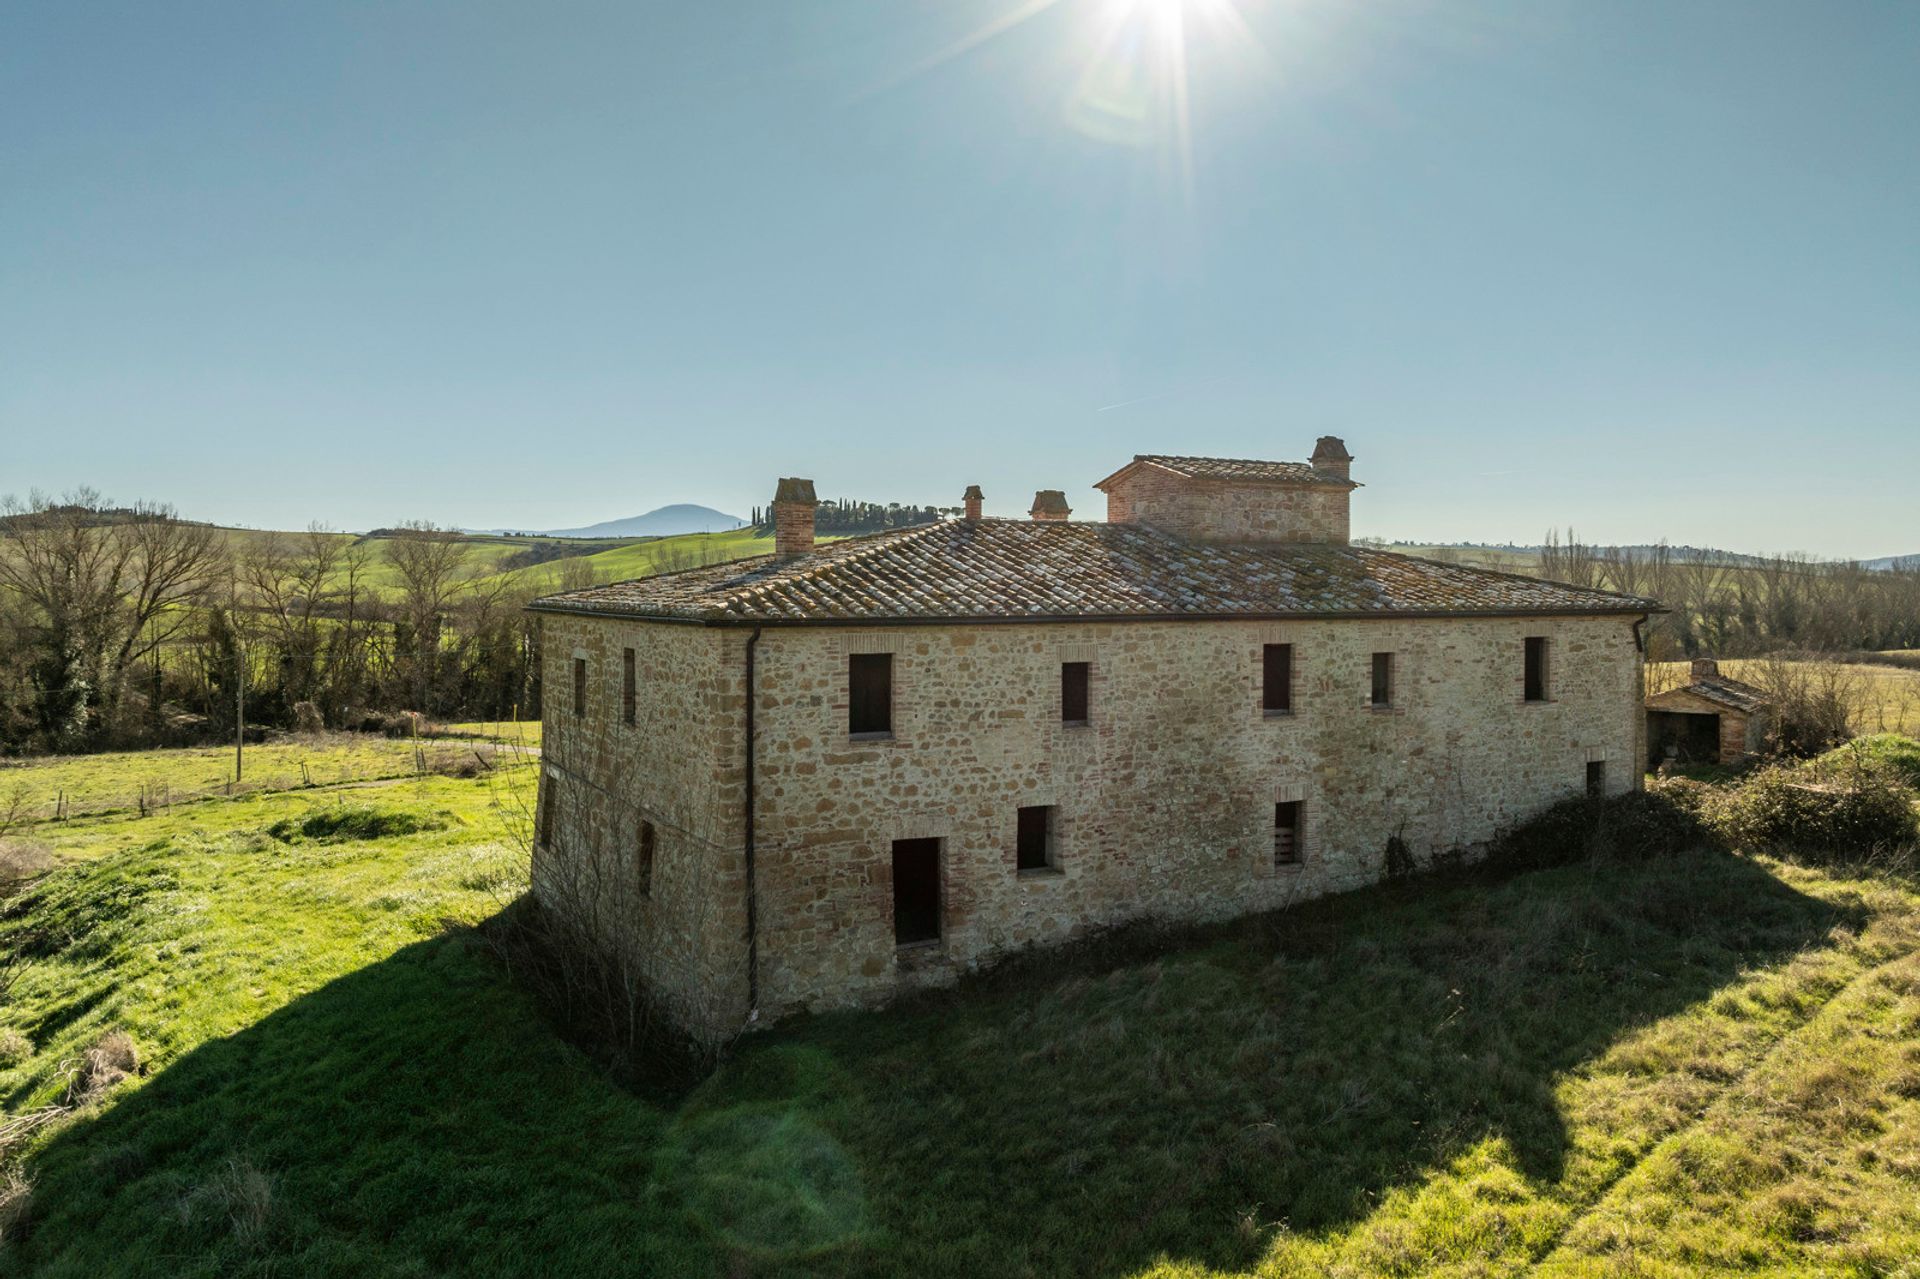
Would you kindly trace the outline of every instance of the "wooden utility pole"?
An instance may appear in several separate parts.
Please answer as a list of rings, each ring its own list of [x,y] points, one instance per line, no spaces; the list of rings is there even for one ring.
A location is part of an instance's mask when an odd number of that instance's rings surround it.
[[[244,722],[246,671],[245,650],[235,627],[236,673],[236,701],[235,780],[236,786],[242,779],[245,724]]]

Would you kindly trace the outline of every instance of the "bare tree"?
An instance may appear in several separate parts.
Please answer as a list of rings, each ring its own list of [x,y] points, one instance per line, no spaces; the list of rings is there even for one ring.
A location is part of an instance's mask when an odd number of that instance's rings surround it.
[[[400,525],[388,544],[388,558],[401,582],[399,607],[406,634],[406,658],[410,696],[415,710],[428,711],[438,674],[444,621],[471,582],[464,570],[467,546],[459,534],[424,521],[410,521]]]
[[[1598,587],[1600,562],[1593,548],[1580,542],[1573,530],[1569,527],[1564,544],[1557,530],[1549,530],[1541,551],[1541,575],[1549,580],[1585,587]]]
[[[113,509],[95,491],[82,489],[56,502],[37,492],[23,502],[8,496],[0,507],[0,586],[18,596],[34,655],[31,678],[38,695],[40,728],[51,736],[72,736],[115,724],[135,664],[162,649],[195,623],[195,608],[223,573],[225,551],[212,526],[181,521],[171,507],[147,504]]]

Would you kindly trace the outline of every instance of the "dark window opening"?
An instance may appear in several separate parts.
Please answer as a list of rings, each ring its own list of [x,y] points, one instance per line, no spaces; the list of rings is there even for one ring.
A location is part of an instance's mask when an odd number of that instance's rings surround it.
[[[626,725],[634,725],[636,721],[637,686],[635,650],[627,647],[623,654],[622,709],[623,721]]]
[[[1542,702],[1548,700],[1548,640],[1544,637],[1528,637],[1525,641],[1524,676],[1524,700],[1531,702]]]
[[[554,821],[556,780],[550,776],[545,779],[541,789],[536,824],[536,843],[542,846],[551,846]]]
[[[940,842],[937,838],[894,840],[892,847],[894,925],[896,945],[906,945],[938,941],[941,935]]]
[[[587,664],[585,658],[574,658],[573,663],[573,713],[575,717],[584,717],[586,713],[587,689]]]
[[[1605,797],[1607,783],[1607,764],[1603,761],[1591,761],[1586,764],[1586,794],[1592,798]]]
[[[1274,861],[1276,865],[1297,865],[1301,859],[1300,842],[1302,805],[1300,801],[1277,802],[1275,806],[1273,839],[1274,851]]]
[[[1050,806],[1030,806],[1017,809],[1017,828],[1016,868],[1021,871],[1049,869],[1055,867],[1053,824],[1054,807]]]
[[[1379,652],[1372,655],[1370,704],[1377,708],[1391,707],[1393,699],[1393,654],[1389,652]]]
[[[639,829],[636,865],[638,887],[641,897],[650,896],[656,845],[656,829],[650,821],[642,820]]]
[[[1090,720],[1090,662],[1064,662],[1061,668],[1062,707],[1061,714],[1062,722],[1069,724],[1087,724]]]
[[[1262,665],[1263,688],[1262,710],[1270,714],[1290,713],[1292,709],[1291,689],[1292,685],[1293,650],[1292,644],[1270,644],[1263,646]]]
[[[892,732],[892,655],[885,653],[850,654],[849,663],[849,732],[854,735],[884,735]]]

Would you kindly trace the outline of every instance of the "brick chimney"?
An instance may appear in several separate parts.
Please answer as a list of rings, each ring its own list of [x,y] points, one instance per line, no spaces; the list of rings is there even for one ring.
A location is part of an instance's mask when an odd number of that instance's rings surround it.
[[[1350,480],[1350,465],[1353,459],[1341,438],[1328,435],[1318,439],[1311,458],[1312,469],[1320,475],[1341,480]]]
[[[813,551],[815,540],[815,511],[817,500],[812,479],[781,478],[771,507],[774,529],[776,554],[783,557],[803,555]]]
[[[969,521],[979,521],[982,517],[983,492],[978,484],[968,486],[963,496],[964,512],[964,518]]]
[[[1709,658],[1694,658],[1691,663],[1691,678],[1696,681],[1718,677],[1720,673],[1717,660]]]
[[[1037,492],[1029,514],[1034,521],[1067,521],[1072,513],[1061,490],[1042,490]]]

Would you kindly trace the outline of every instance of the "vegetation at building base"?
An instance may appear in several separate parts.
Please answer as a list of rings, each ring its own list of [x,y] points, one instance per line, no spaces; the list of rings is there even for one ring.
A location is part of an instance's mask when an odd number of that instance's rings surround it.
[[[676,1098],[622,1088],[553,1031],[478,934],[522,886],[520,852],[501,824],[524,809],[533,769],[504,766],[488,774],[251,795],[18,828],[55,865],[0,908],[0,941],[15,961],[0,981],[0,1271],[54,1275],[414,1273],[1309,1275],[1893,1274],[1920,1252],[1920,891],[1910,849],[1781,856],[1687,844],[1688,822],[1711,826],[1682,784],[1553,817],[1563,834],[1477,868],[1427,876],[1182,935],[1177,949],[1109,943],[1025,960],[881,1014],[805,1018],[742,1039],[716,1073]]]

